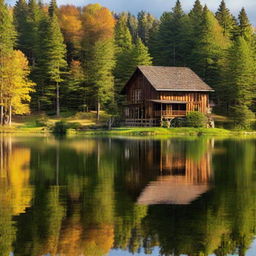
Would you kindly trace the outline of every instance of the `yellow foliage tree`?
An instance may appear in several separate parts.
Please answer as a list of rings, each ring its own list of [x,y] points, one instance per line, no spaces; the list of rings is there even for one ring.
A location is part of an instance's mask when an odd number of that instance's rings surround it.
[[[33,90],[34,83],[31,82],[29,78],[30,71],[28,61],[23,53],[20,51],[15,50],[9,55],[4,59],[4,70],[3,74],[4,94],[5,122],[11,125],[12,119],[12,113],[17,114],[24,114],[29,113],[29,107],[28,103],[29,103],[31,99],[30,94]]]

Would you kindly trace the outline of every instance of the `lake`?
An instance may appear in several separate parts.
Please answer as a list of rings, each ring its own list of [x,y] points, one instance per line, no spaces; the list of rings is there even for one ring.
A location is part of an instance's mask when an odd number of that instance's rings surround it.
[[[200,137],[196,138],[147,139],[119,138],[86,138],[76,137],[65,139],[56,139],[52,137],[16,137],[0,135],[0,256],[33,256],[108,256],[152,255],[223,256],[229,255],[250,256],[256,255],[256,139],[221,139]]]

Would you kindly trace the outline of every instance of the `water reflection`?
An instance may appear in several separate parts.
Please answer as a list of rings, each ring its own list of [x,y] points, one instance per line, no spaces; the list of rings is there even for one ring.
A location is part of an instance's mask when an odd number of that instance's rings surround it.
[[[124,252],[158,255],[186,255],[193,256],[214,255],[218,256],[233,255],[245,256],[254,239],[256,231],[256,198],[255,155],[256,145],[255,140],[217,140],[205,138],[191,139],[147,140],[99,139],[75,139],[57,140],[50,138],[22,138],[2,136],[0,142],[0,255],[31,256],[49,255],[54,256],[75,256],[128,255]]]

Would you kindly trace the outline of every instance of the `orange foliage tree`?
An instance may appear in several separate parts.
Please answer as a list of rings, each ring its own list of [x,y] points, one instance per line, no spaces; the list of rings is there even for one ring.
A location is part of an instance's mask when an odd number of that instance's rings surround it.
[[[81,12],[79,8],[75,6],[71,5],[64,5],[59,8],[58,12],[58,16],[61,29],[63,33],[65,41],[68,47],[69,48],[67,49],[72,48],[69,50],[75,52],[70,54],[74,57],[73,55],[77,54],[77,53],[80,49],[81,40],[82,36],[82,27]]]

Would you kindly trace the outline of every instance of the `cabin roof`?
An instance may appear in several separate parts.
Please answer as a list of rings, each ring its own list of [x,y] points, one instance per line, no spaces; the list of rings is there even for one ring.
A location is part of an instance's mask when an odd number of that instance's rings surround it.
[[[138,70],[144,75],[152,86],[158,91],[187,91],[206,92],[210,92],[215,91],[211,87],[204,82],[200,77],[189,68],[185,67],[175,67],[153,66],[139,66],[132,77],[136,74]],[[131,80],[129,80],[127,84],[128,85]]]
[[[184,205],[188,205],[210,189],[210,186],[207,184],[195,184],[187,182],[187,177],[183,176],[166,176],[164,177],[160,177],[155,181],[153,181],[147,185],[147,186],[140,195],[137,200],[137,203],[141,205],[158,205],[163,204]]]

